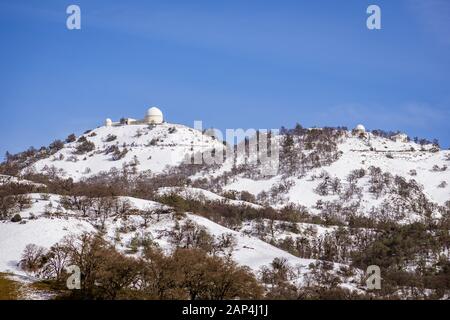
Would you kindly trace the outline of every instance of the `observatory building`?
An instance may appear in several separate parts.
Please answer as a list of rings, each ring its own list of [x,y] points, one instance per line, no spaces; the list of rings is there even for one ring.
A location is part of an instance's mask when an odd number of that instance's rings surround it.
[[[126,125],[134,125],[151,124],[155,125],[163,123],[164,121],[163,113],[162,112],[159,108],[155,107],[150,107],[147,111],[143,120],[138,120],[130,118],[124,118],[122,119],[118,122],[114,122],[110,119],[108,117],[105,121],[105,126],[108,127]]]
[[[161,110],[155,107],[150,107],[152,108],[148,109],[144,120],[146,124],[159,124],[163,122],[163,114]]]
[[[405,143],[409,142],[409,138],[407,134],[403,133],[399,133],[391,137],[391,141],[392,140],[396,142],[400,142]]]
[[[359,135],[364,134],[366,133],[366,129],[365,128],[362,124],[358,124],[353,131],[355,135],[356,134]]]

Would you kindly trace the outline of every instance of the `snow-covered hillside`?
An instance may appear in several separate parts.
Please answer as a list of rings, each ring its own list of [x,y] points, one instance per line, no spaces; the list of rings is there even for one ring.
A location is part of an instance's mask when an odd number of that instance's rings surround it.
[[[20,177],[0,176],[0,185],[5,189],[0,197],[7,219],[0,220],[0,271],[24,275],[18,264],[26,244],[33,243],[48,249],[66,236],[101,230],[103,237],[119,251],[129,256],[138,256],[143,243],[155,245],[168,253],[184,243],[182,232],[191,232],[189,238],[204,230],[217,242],[232,236],[234,245],[231,256],[238,264],[247,266],[258,276],[263,266],[269,266],[278,257],[296,270],[289,280],[293,283],[310,285],[310,276],[318,276],[317,266],[322,264],[336,276],[340,287],[360,291],[364,267],[373,260],[378,263],[378,256],[369,256],[374,252],[380,255],[396,270],[416,272],[426,256],[426,264],[435,267],[448,260],[449,252],[447,237],[450,212],[450,152],[430,143],[409,141],[405,135],[389,137],[367,132],[361,134],[341,129],[300,129],[296,132],[271,137],[271,143],[279,143],[280,157],[278,173],[267,177],[261,169],[262,165],[254,162],[255,154],[229,155],[222,164],[194,166],[181,165],[186,158],[199,151],[223,150],[223,143],[186,126],[165,123],[158,125],[121,125],[98,128],[47,149],[25,153],[11,159],[22,164]],[[28,193],[45,191],[45,185],[22,179],[35,179],[48,183],[49,190],[58,190],[59,194]],[[409,239],[406,246],[391,231],[404,232],[401,237]],[[16,184],[36,188],[32,191],[15,187],[7,188]],[[410,248],[416,237],[418,242],[411,252],[402,247]],[[46,180],[32,173],[42,173],[50,178]],[[67,181],[51,178],[56,176],[74,179]],[[27,206],[26,196],[26,192],[31,200],[31,207]]]
[[[25,169],[23,173],[31,171],[52,173],[66,178],[70,177],[77,181],[104,172],[115,170],[119,171],[126,167],[131,168],[136,172],[150,171],[154,173],[161,173],[166,169],[181,164],[187,155],[192,156],[193,152],[215,149],[220,150],[224,147],[222,143],[198,131],[182,125],[165,123],[157,126],[135,125],[127,125],[115,127],[100,127],[85,134],[76,141],[65,144],[63,148],[49,157],[38,161]],[[364,137],[356,136],[348,132],[337,140],[338,159],[329,164],[308,170],[305,174],[291,176],[287,178],[292,185],[277,206],[291,202],[309,207],[314,206],[321,196],[314,192],[320,182],[317,178],[324,170],[332,177],[345,181],[351,172],[357,169],[368,170],[371,166],[380,168],[382,172],[403,177],[408,180],[413,179],[423,187],[423,191],[430,201],[441,205],[450,200],[450,187],[446,187],[450,180],[450,172],[447,168],[450,161],[450,151],[438,150],[431,145],[424,145],[400,140],[396,141],[367,133]],[[245,172],[234,176],[222,187],[226,190],[248,191],[256,196],[263,191],[268,192],[282,180],[282,174],[262,179],[249,178]],[[251,156],[247,157],[229,158],[222,164],[211,170],[201,171],[192,176],[193,179],[213,178],[231,172],[233,166],[244,164]],[[80,154],[77,150],[81,138],[93,143],[95,147],[92,151]],[[282,144],[282,138],[276,137],[278,143]],[[360,187],[364,187],[364,181],[360,181]],[[370,199],[363,199],[366,203]]]
[[[139,239],[150,239],[158,244],[164,250],[169,251],[173,249],[170,238],[176,224],[182,224],[188,221],[204,229],[213,236],[218,239],[225,236],[231,236],[235,242],[235,246],[232,251],[232,258],[240,264],[251,268],[257,274],[262,267],[268,265],[276,258],[285,259],[289,264],[298,268],[297,281],[302,281],[303,277],[307,272],[310,265],[318,261],[313,259],[301,259],[248,234],[226,228],[198,215],[188,214],[182,219],[177,219],[169,212],[159,215],[153,212],[158,209],[171,209],[164,205],[151,201],[129,197],[121,197],[117,200],[127,202],[131,209],[139,210],[133,215],[107,218],[104,223],[106,239],[124,252],[128,252],[134,240]],[[61,201],[61,197],[57,195],[37,194],[30,194],[32,201],[31,207],[19,212],[23,220],[19,223],[7,221],[0,222],[0,271],[24,276],[28,275],[18,266],[26,245],[33,244],[48,249],[68,236],[75,236],[85,232],[95,232],[98,227],[98,219],[82,215],[78,212],[64,209]],[[356,289],[356,278],[349,278],[347,285]],[[142,216],[143,212],[150,212],[149,216]],[[337,264],[333,267],[338,270],[341,265]]]
[[[39,172],[54,172],[63,177],[72,178],[76,181],[102,172],[107,172],[113,169],[122,170],[124,166],[133,166],[137,172],[150,170],[154,173],[160,173],[168,167],[179,165],[185,160],[185,156],[194,152],[201,152],[214,148],[219,149],[224,147],[222,143],[194,129],[178,124],[163,123],[159,125],[128,125],[113,127],[101,127],[84,134],[75,141],[65,144],[63,148],[48,158],[40,160],[28,168],[24,172],[32,170]],[[94,149],[86,152],[81,152],[76,149],[80,144],[80,139],[94,143]]]
[[[399,142],[369,134],[366,138],[356,137],[349,133],[340,140],[338,146],[339,158],[331,164],[309,170],[305,175],[286,177],[279,175],[266,179],[257,180],[251,179],[242,174],[232,178],[230,182],[224,186],[225,190],[247,191],[256,196],[262,192],[270,193],[272,187],[279,185],[282,180],[289,182],[289,190],[284,194],[279,202],[273,204],[279,207],[289,203],[303,205],[309,208],[314,208],[319,200],[326,201],[332,201],[340,198],[337,193],[320,194],[316,191],[319,185],[324,181],[323,176],[330,180],[336,178],[340,179],[343,189],[349,185],[348,178],[354,170],[364,169],[366,175],[357,181],[357,187],[362,189],[361,207],[362,213],[369,212],[372,207],[381,204],[389,194],[385,194],[377,198],[369,189],[369,172],[371,167],[380,168],[382,173],[388,173],[394,176],[399,176],[409,181],[413,179],[419,184],[428,200],[439,205],[443,205],[450,200],[450,189],[447,185],[450,181],[450,171],[447,167],[450,163],[450,150],[435,151],[431,145],[421,146],[413,142]]]
[[[440,150],[431,144],[419,144],[408,140],[406,136],[392,139],[379,136],[372,133],[358,134],[348,131],[326,131],[322,129],[306,129],[302,135],[294,136],[292,151],[295,157],[290,161],[283,152],[286,136],[282,135],[272,138],[281,146],[279,175],[263,177],[255,171],[255,166],[248,166],[249,161],[256,155],[241,155],[227,158],[223,164],[200,167],[187,178],[193,181],[204,181],[194,188],[188,186],[159,188],[159,195],[174,192],[186,198],[197,198],[205,200],[224,201],[233,205],[248,205],[254,208],[265,206],[281,208],[289,204],[304,206],[311,215],[327,214],[335,208],[343,208],[361,216],[374,216],[394,212],[389,217],[406,223],[424,218],[425,210],[410,204],[412,199],[422,199],[434,218],[440,216],[437,206],[444,206],[450,199],[450,172],[449,168],[450,150]],[[71,177],[76,181],[102,173],[126,169],[137,174],[144,172],[160,173],[169,168],[177,168],[188,155],[192,156],[194,151],[222,150],[223,143],[186,126],[167,123],[154,126],[140,125],[127,125],[111,127],[101,127],[86,133],[75,141],[65,143],[60,150],[22,170],[23,174],[30,171],[55,174],[65,178]],[[237,199],[226,199],[219,193],[243,191],[255,196],[251,203]],[[79,147],[85,142],[92,143],[92,150],[80,154]],[[293,170],[287,171],[286,166],[293,161]],[[407,197],[404,193],[400,188],[407,189]]]

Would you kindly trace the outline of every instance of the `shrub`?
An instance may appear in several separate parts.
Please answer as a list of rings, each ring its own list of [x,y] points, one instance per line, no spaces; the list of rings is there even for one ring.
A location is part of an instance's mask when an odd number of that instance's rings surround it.
[[[56,140],[50,144],[49,147],[53,152],[59,151],[60,150],[64,147],[64,143],[60,140]]]
[[[22,211],[22,210],[27,209],[31,207],[31,199],[29,196],[22,194],[18,194],[20,195],[16,195],[15,198],[16,204],[19,210]]]
[[[117,136],[115,135],[110,134],[106,137],[105,142],[111,142],[116,140],[117,138]]]
[[[20,261],[19,266],[24,270],[28,272],[32,272],[33,273],[38,271],[42,267],[44,260],[45,253],[45,249],[34,244],[28,244],[25,248]]]
[[[123,159],[126,155],[128,153],[128,149],[126,148],[124,148],[121,152],[119,148],[116,148],[113,153],[112,158],[113,161],[117,161]]]
[[[49,201],[50,199],[51,198],[49,194],[43,193],[45,194],[41,194],[40,199],[44,201]]]
[[[21,214],[15,214],[11,220],[13,222],[20,222],[22,219],[20,215]]]
[[[76,154],[84,154],[93,151],[95,148],[95,144],[92,142],[88,141],[85,139],[80,142],[81,138],[79,139],[79,143],[77,146],[76,150]]]
[[[31,205],[31,201],[30,197],[25,194],[31,192],[32,188],[24,186],[16,185],[10,185],[6,186],[0,187],[0,219],[9,219],[12,214],[21,210],[29,208]]]
[[[438,186],[438,188],[446,188],[448,184],[447,183],[446,181],[442,181]]]
[[[252,194],[246,191],[242,191],[240,197],[241,200],[244,201],[253,203],[256,202],[256,197]]]
[[[71,143],[76,141],[76,137],[75,134],[71,134],[66,138],[65,142],[67,143]]]

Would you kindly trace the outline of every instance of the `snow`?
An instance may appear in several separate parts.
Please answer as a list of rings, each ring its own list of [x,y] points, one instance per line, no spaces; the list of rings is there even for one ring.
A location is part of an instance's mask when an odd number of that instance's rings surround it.
[[[25,246],[32,243],[48,249],[68,235],[79,234],[86,232],[96,232],[95,227],[85,219],[70,215],[64,218],[48,218],[43,215],[46,205],[51,201],[57,207],[59,199],[59,195],[50,195],[49,200],[42,200],[41,194],[30,194],[34,202],[32,208],[27,209],[20,213],[23,217],[27,217],[27,212],[34,212],[37,219],[24,220],[25,223],[15,223],[8,221],[0,222],[0,272],[10,272],[21,275],[26,274],[17,267]],[[256,272],[264,265],[268,265],[276,258],[285,258],[292,266],[300,266],[305,268],[316,260],[298,258],[259,239],[227,228],[217,224],[203,217],[192,214],[186,214],[185,220],[189,219],[206,228],[208,232],[217,237],[224,234],[232,234],[237,239],[237,246],[233,256],[237,263],[248,266]],[[120,250],[125,251],[129,242],[136,234],[150,234],[157,243],[164,249],[169,250],[170,246],[166,234],[176,225],[171,215],[163,215],[159,221],[152,220],[147,228],[142,227],[143,219],[140,215],[129,216],[126,220],[108,218],[106,225],[107,231],[106,236],[112,244],[116,236],[116,231],[126,223],[136,227],[136,232],[120,233],[120,243],[116,243]],[[133,207],[142,210],[161,208],[166,206],[152,201],[129,197],[121,197],[122,200],[128,200]],[[220,196],[214,195],[220,199]]]
[[[233,254],[233,258],[238,264],[249,266],[253,271],[257,272],[262,266],[270,264],[276,258],[286,258],[288,262],[294,266],[298,265],[306,268],[311,263],[317,262],[315,260],[298,258],[261,240],[227,228],[215,223],[208,219],[194,214],[187,213],[185,218],[191,220],[201,226],[205,227],[208,232],[217,237],[227,234],[231,234],[237,239],[237,247]],[[160,235],[165,234],[164,231],[169,230],[174,226],[175,222],[169,216],[161,217],[159,223],[153,220],[146,229],[138,229],[137,232],[141,234],[146,233],[152,234],[155,241],[164,249],[168,250],[170,247],[166,237]],[[111,222],[108,228],[108,237],[112,240],[115,236],[117,228],[121,226],[121,221]],[[127,219],[129,223],[139,228],[143,221],[141,217],[135,216]],[[131,199],[133,206],[139,203],[142,208],[148,207],[153,202],[139,199]],[[132,239],[135,234],[132,233],[128,234],[121,234],[121,243],[126,244]]]
[[[95,230],[93,226],[86,222],[75,218],[59,219],[40,218],[36,220],[28,220],[25,224],[8,222],[10,221],[0,223],[0,272],[12,272],[18,274],[24,274],[17,265],[26,246],[32,243],[42,247],[49,248],[53,245],[61,240],[68,234],[79,234],[85,232],[92,232]]]
[[[29,218],[33,216],[37,217],[45,213],[47,208],[51,208],[50,212],[51,211],[55,210],[57,207],[60,212],[65,213],[71,213],[60,206],[60,196],[53,194],[46,194],[35,193],[31,194],[28,194],[32,202],[31,207],[21,211],[20,214],[22,218]]]
[[[223,234],[231,234],[236,237],[237,243],[236,251],[233,252],[233,259],[242,265],[249,266],[252,270],[257,271],[264,265],[268,265],[276,258],[284,258],[293,266],[300,266],[306,268],[312,263],[316,262],[316,260],[308,259],[301,259],[271,245],[261,240],[254,237],[244,235],[241,233],[228,229],[209,220],[203,217],[191,214],[187,214],[187,217],[198,224],[205,227],[211,234],[217,237]]]
[[[38,188],[46,188],[46,185],[38,183],[33,182],[28,180],[22,179],[15,177],[7,175],[0,175],[0,186],[3,185],[12,183],[17,184],[29,185]]]
[[[229,191],[233,190],[238,191],[246,191],[256,196],[259,193],[263,191],[269,191],[272,186],[280,180],[280,177],[276,176],[274,178],[266,180],[254,180],[246,178],[239,178],[227,185],[224,189]]]
[[[143,211],[159,209],[164,209],[169,208],[169,207],[154,201],[147,200],[131,197],[119,197],[119,200],[126,201],[127,201],[131,204],[132,208]]]

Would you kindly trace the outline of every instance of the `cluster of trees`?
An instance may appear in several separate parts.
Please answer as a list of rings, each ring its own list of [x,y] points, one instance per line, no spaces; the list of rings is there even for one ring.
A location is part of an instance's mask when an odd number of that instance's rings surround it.
[[[334,300],[369,299],[370,295],[360,294],[355,292],[341,287],[342,281],[356,275],[351,268],[343,268],[336,273],[333,269],[333,263],[322,261],[310,264],[306,270],[299,269],[288,264],[285,259],[276,258],[270,265],[260,269],[260,281],[263,283],[266,290],[266,298],[274,300]],[[302,278],[301,273],[307,271],[307,274],[302,277],[303,284],[297,284],[296,281]]]
[[[379,129],[375,129],[371,131],[372,134],[376,136],[388,139],[390,139],[396,135],[397,135],[401,133],[400,131],[387,131]]]
[[[230,190],[222,193],[222,197],[223,196],[226,198],[233,200],[239,200],[248,202],[252,203],[256,203],[256,197],[252,194],[244,190],[239,192],[234,190]]]
[[[30,207],[32,202],[30,197],[27,194],[33,191],[34,187],[30,185],[23,184],[17,183],[8,183],[0,186],[0,220],[10,219],[21,211]]]
[[[395,136],[402,133],[399,131],[387,131],[379,129],[376,129],[371,131],[373,135],[388,139],[392,139]],[[411,140],[418,144],[422,146],[427,145],[432,145],[436,147],[439,147],[439,142],[436,138],[431,141],[425,138],[423,138],[415,137]],[[408,136],[408,141],[410,140]]]
[[[100,230],[104,230],[107,218],[113,215],[117,216],[121,216],[134,213],[131,207],[131,203],[127,200],[123,200],[117,197],[106,195],[99,196],[99,195],[92,194],[80,196],[76,195],[61,196],[61,204],[64,209],[77,211],[82,213],[83,217],[87,217],[94,218],[98,222],[97,226]]]
[[[156,198],[158,202],[171,206],[177,211],[181,213],[186,212],[194,212],[194,213],[205,217],[222,225],[232,228],[237,228],[241,226],[243,222],[259,218],[268,218],[273,219],[277,216],[277,212],[270,207],[260,208],[244,205],[241,206],[231,205],[225,202],[219,201],[188,199],[182,197],[175,193],[169,193]],[[283,215],[278,217],[283,220]]]
[[[375,293],[379,298],[406,297],[439,299],[450,293],[450,267],[448,252],[450,244],[450,236],[445,226],[439,225],[430,226],[423,223],[414,223],[407,225],[396,225],[392,224],[384,229],[379,230],[340,228],[321,236],[307,237],[300,235],[296,237],[288,237],[272,241],[273,244],[299,257],[344,263],[365,271],[369,265],[378,265],[381,269],[383,280],[382,290]]]
[[[225,234],[218,238],[211,235],[205,228],[200,226],[189,219],[180,224],[177,220],[174,228],[168,232],[169,234],[169,242],[174,248],[191,249],[199,249],[214,255],[221,254],[227,256],[231,256],[231,254],[234,250],[236,245],[236,240],[232,234]]]
[[[316,188],[315,191],[318,194],[322,196],[326,196],[332,194],[340,194],[342,189],[341,179],[337,178],[338,177],[333,178],[326,172],[325,171],[319,176],[322,180]]]
[[[61,291],[60,298],[87,299],[105,299],[109,300],[120,299],[212,299],[216,300],[231,299],[256,299],[262,296],[263,290],[253,275],[247,268],[238,266],[229,258],[216,255],[209,255],[206,251],[199,249],[178,248],[170,254],[165,254],[155,246],[145,246],[141,258],[133,258],[123,255],[101,237],[94,234],[84,234],[76,238],[70,237],[55,245],[47,251],[34,245],[28,245],[24,252],[20,264],[23,269],[42,278],[51,280]],[[64,288],[68,275],[66,269],[72,265],[79,266],[81,273],[81,289],[69,291]]]
[[[94,150],[95,150],[95,144],[87,139],[85,136],[83,136],[78,139],[75,154],[82,155],[90,152]]]
[[[339,195],[339,199],[330,201],[322,200],[317,200],[316,209],[321,210],[320,215],[327,224],[334,224],[338,225],[342,224],[356,226],[355,222],[363,222],[368,220],[361,219],[360,206],[363,195],[363,187],[358,186],[358,181],[364,177],[368,177],[368,186],[367,191],[374,196],[374,198],[379,199],[383,196],[388,196],[377,206],[372,208],[370,214],[375,225],[381,222],[386,223],[391,221],[393,222],[402,220],[408,214],[416,214],[425,219],[430,218],[433,212],[439,209],[437,205],[429,201],[423,191],[423,187],[417,183],[414,179],[408,180],[400,176],[384,172],[378,167],[371,166],[367,172],[363,169],[353,170],[348,176],[344,183],[338,178],[333,178],[324,170],[317,178],[321,180],[315,190],[316,193],[322,196],[333,195]],[[360,227],[369,227],[366,223]]]
[[[202,200],[182,197],[175,192],[155,197],[154,200],[174,208],[178,213],[191,212],[205,217],[217,223],[233,229],[240,228],[245,222],[266,220],[271,222],[272,224],[278,221],[284,222],[288,224],[294,224],[300,222],[322,224],[327,222],[319,217],[310,215],[306,207],[292,204],[286,205],[277,210],[269,206],[258,207],[246,205],[232,205],[226,202],[220,201]]]
[[[49,157],[56,153],[64,147],[64,143],[60,140],[55,140],[47,147],[43,146],[39,149],[32,147],[25,151],[16,154],[6,153],[4,162],[0,164],[0,174],[10,175],[14,176],[19,175],[20,171],[38,161]]]
[[[287,132],[282,136],[280,156],[280,170],[285,176],[302,175],[310,169],[328,165],[337,160],[341,156],[337,149],[337,142],[346,132],[340,128],[309,129],[305,130],[300,126],[295,127],[297,128]]]
[[[117,161],[123,159],[129,151],[125,146],[121,151],[120,148],[116,145],[111,145],[113,146],[109,146],[105,151],[105,154],[112,154],[111,158],[113,161]]]
[[[378,294],[383,295],[393,294],[400,288],[407,289],[411,295],[418,297],[430,296],[426,289],[432,290],[432,298],[441,298],[450,291],[450,266],[448,252],[450,244],[448,230],[442,229],[438,225],[429,226],[419,222],[407,225],[401,226],[395,226],[376,234],[375,239],[352,253],[352,265],[361,268],[365,268],[369,265],[377,265],[382,268],[383,278],[382,291]],[[414,271],[409,271],[412,265],[415,266]]]
[[[105,142],[112,142],[116,140],[117,138],[117,136],[116,135],[108,134],[108,135],[105,140]]]
[[[120,253],[99,235],[86,233],[77,237],[73,236],[67,237],[47,250],[32,243],[25,248],[20,263],[22,269],[42,279],[48,280],[60,293],[59,298],[67,299],[203,299],[221,300],[226,299],[344,299],[357,298],[357,295],[339,287],[343,279],[355,275],[350,269],[337,275],[333,270],[331,263],[321,262],[309,266],[309,275],[305,277],[305,285],[296,284],[295,280],[302,278],[302,272],[306,271],[289,265],[284,259],[275,259],[269,266],[261,268],[257,277],[247,268],[236,265],[232,260],[230,255],[221,250],[213,250],[203,242],[197,242],[192,239],[200,239],[201,230],[187,221],[182,228],[183,239],[190,238],[192,242],[179,241],[171,253],[165,253],[152,243],[145,244],[139,258],[131,258]],[[73,265],[79,267],[81,274],[81,289],[69,291],[64,287],[68,277],[67,268]],[[219,242],[224,247],[233,246],[233,240],[225,235]]]
[[[348,264],[352,263],[352,256],[353,252],[358,250],[362,247],[375,240],[377,231],[366,229],[359,229],[343,227],[341,226],[334,230],[322,234],[302,232],[297,236],[291,236],[282,238],[274,241],[275,245],[299,257],[309,259],[318,259],[326,261],[330,261]]]
[[[256,198],[258,203],[260,203],[266,206],[273,205],[285,202],[288,194],[289,190],[293,187],[294,183],[291,179],[282,179],[279,183],[275,184],[267,191],[263,191],[258,194]]]

